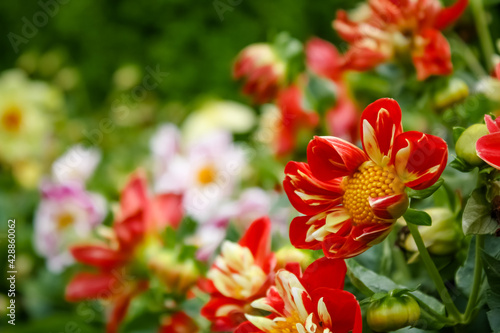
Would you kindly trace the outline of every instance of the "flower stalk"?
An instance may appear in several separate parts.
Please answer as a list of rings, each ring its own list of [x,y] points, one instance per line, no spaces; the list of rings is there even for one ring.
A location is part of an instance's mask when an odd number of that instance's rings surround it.
[[[449,316],[455,320],[455,322],[460,322],[462,317],[461,313],[459,311],[455,305],[444,283],[440,274],[428,252],[423,241],[417,226],[411,223],[406,223],[414,239],[418,249],[420,255],[429,274],[437,289],[441,299],[447,310]]]
[[[472,12],[475,19],[475,23],[481,46],[487,70],[490,71],[493,66],[492,62],[494,51],[491,36],[488,29],[486,17],[484,9],[484,5],[482,0],[471,0],[471,6]]]

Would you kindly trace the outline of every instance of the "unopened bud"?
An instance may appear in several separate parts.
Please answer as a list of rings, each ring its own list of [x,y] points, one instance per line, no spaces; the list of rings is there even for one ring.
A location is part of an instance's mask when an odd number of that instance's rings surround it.
[[[376,332],[387,332],[396,330],[416,323],[420,317],[420,308],[418,302],[410,295],[405,294],[400,296],[396,296],[388,295],[381,299],[377,300],[370,304],[367,313],[367,323],[372,330]]]
[[[440,90],[435,93],[434,98],[434,104],[437,109],[444,109],[462,101],[469,96],[469,89],[466,83],[462,80],[458,78],[454,78],[449,81],[447,86]]]
[[[466,162],[473,166],[478,166],[484,163],[482,159],[477,156],[476,149],[476,143],[478,139],[485,135],[490,134],[485,124],[475,124],[466,129],[461,135],[457,141],[455,149],[458,157],[462,159]]]

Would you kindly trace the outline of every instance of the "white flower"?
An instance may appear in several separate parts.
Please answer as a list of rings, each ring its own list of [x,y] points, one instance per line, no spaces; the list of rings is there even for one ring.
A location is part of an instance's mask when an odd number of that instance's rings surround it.
[[[40,255],[46,257],[48,269],[54,272],[60,272],[74,261],[69,252],[70,245],[88,238],[96,227],[101,224],[106,214],[106,203],[103,197],[97,194],[86,191],[81,183],[73,183],[63,185],[51,183],[42,183],[42,199],[36,211],[34,221],[34,240],[35,248]]]
[[[210,133],[216,131],[223,130],[235,133],[244,133],[249,131],[255,124],[256,118],[252,109],[242,104],[231,101],[212,101],[204,104],[200,109],[193,112],[185,121],[183,127],[183,136],[188,143],[195,142]]]
[[[93,148],[86,148],[81,145],[75,145],[69,149],[66,153],[56,160],[52,166],[52,176],[55,181],[62,184],[70,182],[74,182],[85,183],[92,174],[99,163],[101,158],[100,150]]]

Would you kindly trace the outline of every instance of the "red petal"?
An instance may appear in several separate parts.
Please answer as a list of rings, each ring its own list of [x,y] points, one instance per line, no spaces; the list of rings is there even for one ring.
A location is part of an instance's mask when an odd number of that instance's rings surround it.
[[[451,51],[447,40],[438,30],[430,29],[426,29],[416,38],[421,40],[421,45],[417,45],[412,54],[412,59],[417,71],[417,80],[424,80],[433,75],[448,75],[452,73],[453,67],[451,60]]]
[[[128,290],[118,295],[114,298],[112,311],[111,312],[110,317],[106,326],[106,333],[117,333],[120,325],[124,319],[126,315],[131,301],[134,296],[148,288],[148,281],[140,281],[136,283],[128,286]]]
[[[151,202],[151,209],[150,214],[153,215],[146,220],[152,221],[154,230],[161,232],[163,230],[168,226],[172,226],[174,228],[178,227],[183,218],[184,212],[182,204],[182,196],[175,194],[162,194],[153,198]]]
[[[310,264],[304,272],[301,281],[306,290],[310,293],[319,288],[344,289],[344,284],[345,276],[347,269],[344,260],[336,259],[331,259],[324,257],[317,260]]]
[[[460,17],[465,10],[468,5],[468,0],[458,0],[452,5],[448,7],[442,9],[438,15],[437,20],[436,18],[435,29],[442,30],[455,21]]]
[[[388,60],[388,56],[381,51],[380,48],[374,48],[374,49],[366,47],[360,43],[354,43],[349,49],[344,56],[344,69],[347,70],[347,69],[359,71],[366,71],[371,69]]]
[[[316,137],[308,144],[307,157],[310,168],[315,177],[323,181],[330,181],[335,178],[346,176],[351,174],[364,162],[368,159],[364,152],[353,144],[338,138],[332,137]]]
[[[125,219],[143,209],[147,201],[147,187],[146,178],[144,172],[140,171],[136,171],[130,178],[124,189],[122,190],[120,200],[120,219]]]
[[[342,202],[342,197],[343,191],[340,186],[341,182],[341,178],[334,179],[328,182],[322,182],[314,177],[307,163],[293,162],[288,163],[285,169],[285,179],[283,182],[284,189],[293,207],[301,213],[308,215],[315,215],[338,205]]]
[[[259,329],[252,324],[252,323],[248,321],[244,323],[243,323],[237,327],[234,333],[265,333]]]
[[[80,301],[90,299],[106,299],[112,296],[112,290],[117,287],[114,285],[119,282],[118,277],[113,274],[107,273],[101,273],[97,274],[91,273],[80,273],[75,276],[66,287],[65,296],[66,300],[72,302]]]
[[[200,331],[195,321],[184,312],[180,311],[170,316],[165,320],[163,320],[162,325],[157,333],[195,333]]]
[[[254,257],[256,264],[262,267],[266,266],[271,252],[270,247],[271,226],[271,222],[267,216],[265,216],[254,221],[249,227],[245,233],[240,240],[239,243],[241,246],[248,247],[252,253]]]
[[[212,322],[212,330],[219,331],[231,331],[240,324],[246,320],[244,316],[244,310],[245,302],[225,297],[217,297],[211,299],[201,310],[201,315],[207,319]],[[217,311],[221,308],[225,306],[230,306],[233,305],[239,309],[234,309],[229,312],[224,316],[217,315]]]
[[[391,231],[393,224],[391,223],[369,223],[371,224],[366,224],[355,226],[348,230],[348,234],[341,232],[332,235],[325,238],[323,242],[323,251],[325,255],[330,258],[347,259],[361,254],[372,246],[381,242]]]
[[[477,141],[476,146],[477,155],[487,163],[496,169],[500,169],[500,132],[490,134],[482,137]]]
[[[316,250],[321,249],[321,244],[318,240],[313,240],[310,242],[306,242],[307,232],[311,226],[307,224],[311,217],[309,216],[300,216],[295,218],[291,221],[289,235],[291,243],[294,247],[301,249],[309,249]],[[326,222],[322,221],[322,225]],[[317,222],[321,224],[321,221]]]
[[[369,157],[377,164],[383,166],[389,163],[395,138],[402,132],[402,126],[401,122],[402,114],[399,105],[395,100],[387,98],[382,98],[368,105],[363,112],[361,118],[361,125],[360,130],[361,138],[364,150]]]
[[[76,260],[81,263],[92,266],[98,267],[103,270],[110,270],[114,268],[118,267],[124,264],[127,260],[125,254],[115,250],[109,248],[104,246],[94,245],[83,245],[81,246],[75,246],[70,249],[71,253]]]
[[[348,42],[354,42],[362,37],[360,30],[359,24],[350,20],[346,11],[342,10],[338,10],[336,18],[333,23],[333,26],[341,38]]]
[[[499,132],[500,130],[500,117],[497,117],[494,121],[490,115],[485,115],[485,121],[488,131],[491,133]],[[500,70],[500,66],[498,66],[499,68]]]
[[[115,221],[113,228],[117,236],[121,249],[128,251],[132,250],[142,239],[146,231],[146,224],[145,215],[143,211],[138,211],[135,215],[131,215],[124,220],[119,221]]]
[[[343,60],[341,56],[334,45],[324,40],[315,37],[309,40],[306,45],[306,49],[307,65],[318,75],[323,76],[335,81],[339,79],[342,73],[342,66]]]
[[[446,166],[448,155],[447,143],[441,138],[415,131],[411,131],[404,133],[397,137],[394,145],[393,164],[399,177],[408,187],[418,190],[424,189],[432,185],[438,180]]]
[[[500,61],[496,66],[495,72],[496,78],[500,80]]]
[[[375,216],[381,219],[388,220],[396,219],[402,216],[408,208],[409,204],[408,196],[404,193],[387,196],[375,198],[368,198],[371,209]]]
[[[351,332],[356,333],[361,332],[362,319],[359,304],[354,295],[353,295],[347,291],[335,289],[321,288],[311,293],[311,297],[314,299],[316,304],[322,297],[332,322],[331,327],[324,327],[329,329],[333,332],[346,333]],[[326,259],[330,261],[335,259]]]

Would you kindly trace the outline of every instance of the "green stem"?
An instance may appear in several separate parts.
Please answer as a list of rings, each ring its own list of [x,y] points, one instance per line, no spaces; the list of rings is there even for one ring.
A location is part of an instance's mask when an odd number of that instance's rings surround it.
[[[458,309],[456,307],[444,283],[440,274],[428,252],[423,241],[417,226],[411,223],[406,222],[410,231],[417,246],[420,256],[423,261],[430,276],[434,283],[442,301],[445,306],[447,310],[449,315],[456,321],[454,322],[459,322],[462,316]]]
[[[488,29],[487,22],[482,0],[471,0],[471,7],[473,14],[477,32],[478,33],[483,54],[485,60],[485,64],[488,71],[491,70],[493,65],[492,62],[494,52],[492,40]]]
[[[473,284],[471,292],[463,318],[463,323],[466,324],[470,322],[473,311],[477,304],[478,297],[482,279],[482,275],[483,267],[481,257],[481,252],[484,245],[484,235],[476,235],[475,254],[475,264],[473,278]]]

